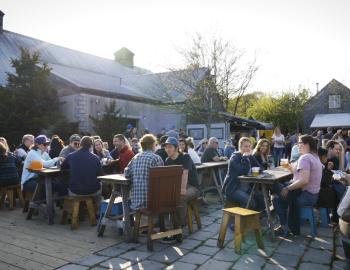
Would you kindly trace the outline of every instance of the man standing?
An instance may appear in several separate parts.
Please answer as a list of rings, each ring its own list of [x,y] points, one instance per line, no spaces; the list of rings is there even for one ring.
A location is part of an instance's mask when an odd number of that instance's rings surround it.
[[[94,154],[90,152],[90,148],[92,147],[93,141],[90,136],[84,136],[81,140],[80,145],[80,149],[73,153],[69,154],[63,162],[61,166],[62,169],[70,169],[69,192],[69,196],[74,196],[87,195],[96,196],[96,201],[100,202],[101,188],[101,184],[97,177],[103,174],[101,164],[99,158]]]
[[[197,173],[196,168],[191,158],[188,154],[179,152],[178,144],[178,140],[170,136],[165,143],[165,149],[168,155],[165,164],[166,166],[177,165],[182,165],[184,170],[182,175],[181,194],[181,203],[182,207],[181,211],[180,220],[182,225],[185,225],[185,220],[187,209],[187,202],[195,198],[199,197],[200,192],[199,189],[198,177]]]
[[[334,135],[333,133],[333,129],[330,127],[327,128],[327,133],[322,137],[325,139],[330,140],[332,139]]]
[[[129,143],[125,136],[121,134],[118,134],[114,136],[114,140],[113,140],[115,143],[116,149],[118,149],[119,154],[119,158],[117,162],[118,166],[118,173],[124,173],[124,169],[126,168],[130,161],[134,156],[134,152],[133,152]]]
[[[69,154],[74,152],[78,150],[79,150],[81,137],[77,134],[73,134],[69,139],[69,145],[64,147],[61,151],[59,155],[59,157],[61,157],[66,158]]]
[[[220,157],[220,155],[218,152],[219,142],[217,138],[215,137],[211,137],[208,142],[208,146],[205,150],[201,158],[201,161],[202,163],[207,162],[219,161],[225,159],[222,157]]]
[[[160,156],[159,156],[154,153],[156,148],[156,137],[151,134],[147,134],[142,137],[140,141],[142,152],[133,157],[128,165],[125,169],[125,177],[131,180],[131,204],[130,208],[134,210],[147,207],[148,182],[149,180],[149,169],[153,167],[162,166],[164,165],[163,161]]]

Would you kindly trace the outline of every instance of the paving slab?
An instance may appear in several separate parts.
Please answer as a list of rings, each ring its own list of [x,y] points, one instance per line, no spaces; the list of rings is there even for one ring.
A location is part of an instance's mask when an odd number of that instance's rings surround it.
[[[145,260],[137,263],[131,266],[126,268],[126,270],[160,270],[165,268],[166,266],[160,263],[152,261]]]
[[[218,232],[215,232],[215,233],[208,231],[199,231],[194,233],[193,233],[188,236],[189,239],[193,239],[197,240],[202,241],[209,239],[215,234]]]
[[[255,255],[244,255],[234,264],[233,269],[239,270],[243,269],[252,270],[259,270],[261,269],[264,264],[265,266],[266,261],[265,259],[259,256]]]
[[[263,269],[266,270],[294,270],[295,268],[293,267],[285,266],[278,264],[271,264],[267,263],[264,267]]]
[[[110,246],[112,247],[109,247],[98,252],[96,253],[99,255],[111,257],[116,257],[123,253],[127,252],[126,251],[125,249],[119,249],[119,248],[115,246]]]
[[[87,270],[88,268],[89,267],[73,264],[70,264],[66,265],[57,269],[58,270]]]
[[[313,263],[301,263],[301,264],[298,269],[301,270],[329,270],[330,268],[330,267],[325,265]]]
[[[345,261],[335,260],[334,262],[333,260],[332,269],[333,270],[341,270],[350,269],[350,263],[349,263]]]
[[[198,270],[209,270],[218,269],[223,270],[230,269],[230,268],[232,265],[232,263],[223,261],[213,260],[215,259],[210,259],[199,267]]]
[[[175,245],[173,246],[178,246],[178,247],[186,249],[191,250],[202,244],[202,241],[191,239],[184,239],[183,242]]]
[[[167,267],[166,266],[166,270],[193,270],[197,268],[198,266],[194,264],[186,263],[178,261],[173,264]]]
[[[304,253],[306,249],[306,245],[302,244],[298,244],[291,242],[287,242],[283,241],[276,249],[277,254],[278,253],[292,255],[298,256],[302,256]]]
[[[199,265],[203,264],[204,263],[211,258],[210,257],[210,256],[205,255],[197,253],[192,252],[190,253],[189,253],[180,259],[179,261],[183,262],[188,263]]]
[[[78,261],[77,260],[77,264],[91,267],[92,266],[96,265],[108,259],[109,259],[109,257],[94,255],[90,255]]]
[[[290,254],[275,253],[268,261],[269,264],[281,265],[285,266],[296,267],[301,257],[299,256],[290,255]]]
[[[241,255],[236,254],[233,249],[225,248],[224,248],[217,253],[215,255],[213,258],[213,259],[222,261],[233,262],[237,261],[241,256]]]
[[[127,260],[120,258],[114,258],[100,264],[100,266],[112,269],[124,269],[133,265],[135,262],[128,260]]]
[[[310,247],[317,249],[322,249],[333,250],[333,238],[323,237],[321,238],[317,237],[312,241],[311,242]]]
[[[130,251],[121,255],[120,254],[120,258],[122,258],[131,261],[135,262],[139,262],[144,260],[149,257],[154,253],[150,252],[146,252],[137,250],[133,250],[131,251]]]
[[[220,252],[220,248],[207,246],[203,245],[200,246],[194,250],[194,252],[202,254],[211,256],[215,255],[219,250]]]
[[[330,265],[332,258],[332,251],[309,248],[305,254],[302,259],[303,262],[308,262],[320,264]]]
[[[155,261],[166,264],[168,265],[181,258],[190,251],[183,249],[182,249],[178,247],[169,247],[165,249],[164,250],[153,253],[154,254],[147,259],[150,259],[148,260]]]

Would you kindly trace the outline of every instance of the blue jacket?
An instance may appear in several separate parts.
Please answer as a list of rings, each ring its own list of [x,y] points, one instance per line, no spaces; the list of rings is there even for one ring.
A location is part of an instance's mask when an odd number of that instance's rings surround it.
[[[252,167],[260,167],[262,171],[263,169],[254,156],[245,157],[244,158],[240,152],[237,152],[233,153],[229,161],[228,171],[224,181],[223,188],[222,187],[223,192],[227,197],[231,197],[231,193],[232,194],[236,191],[238,187],[240,182],[238,178],[238,176],[247,175]]]
[[[69,190],[76,194],[82,195],[86,195],[94,193],[98,191],[101,187],[100,182],[96,177],[103,174],[99,158],[88,150],[83,148],[79,150],[68,155],[64,161],[61,166],[62,169],[70,169]]]

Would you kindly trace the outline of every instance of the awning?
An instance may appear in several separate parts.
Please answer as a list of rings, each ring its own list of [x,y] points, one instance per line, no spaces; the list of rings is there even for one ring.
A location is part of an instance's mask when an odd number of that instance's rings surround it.
[[[249,128],[253,128],[261,130],[266,130],[273,129],[273,125],[269,123],[266,123],[258,121],[254,119],[250,119],[241,117],[224,112],[219,112],[220,115],[224,116],[225,119],[231,123],[241,126]]]
[[[321,128],[334,127],[338,127],[345,128],[350,127],[350,113],[336,113],[334,114],[317,114],[314,118],[310,126],[310,128]]]

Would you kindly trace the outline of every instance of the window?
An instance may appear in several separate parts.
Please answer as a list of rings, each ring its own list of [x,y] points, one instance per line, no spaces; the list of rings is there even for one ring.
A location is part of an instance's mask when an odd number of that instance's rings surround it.
[[[224,138],[224,128],[211,128],[211,137],[215,137],[220,140],[223,140]]]
[[[341,108],[341,96],[339,95],[329,95],[329,109],[334,109]]]
[[[195,140],[200,140],[204,138],[204,128],[190,128],[192,129],[188,129],[188,135],[194,139]]]

